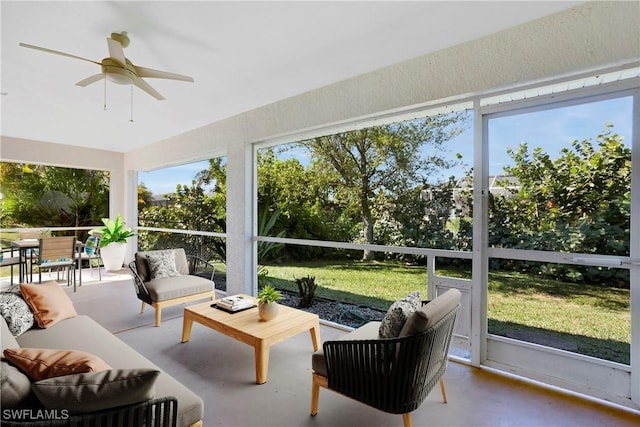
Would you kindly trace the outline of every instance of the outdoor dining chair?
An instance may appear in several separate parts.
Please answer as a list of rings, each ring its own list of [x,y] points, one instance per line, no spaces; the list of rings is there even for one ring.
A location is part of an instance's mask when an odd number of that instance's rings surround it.
[[[39,274],[39,283],[42,283],[42,270],[55,270],[59,272],[62,269],[67,271],[67,285],[70,285],[72,269],[74,276],[73,280],[74,286],[74,293],[76,289],[75,278],[75,236],[63,236],[61,237],[44,237],[39,239],[39,248],[37,262],[34,264],[38,266]]]
[[[19,253],[14,255],[13,250],[9,249],[2,248],[0,254],[0,267],[9,267],[11,272],[11,280],[10,284],[13,285],[14,270],[13,272],[14,265],[22,269],[21,264],[22,261],[19,255]]]
[[[88,261],[90,272],[93,278],[93,261],[97,261],[97,268],[99,280],[101,281],[101,271],[100,267],[102,263],[102,260],[100,252],[100,238],[97,234],[89,235],[84,243],[77,242],[79,249],[77,253],[76,251],[75,258],[77,263],[77,267],[81,270],[83,261]]]
[[[38,247],[33,248],[27,248],[20,251],[21,260],[20,267],[21,268],[20,277],[25,277],[25,280],[32,281],[33,275],[33,265],[37,262],[38,254]],[[50,231],[37,230],[27,230],[19,232],[19,240],[22,241],[31,240],[35,241],[43,237],[50,237]],[[26,279],[26,278],[28,273],[30,278]]]

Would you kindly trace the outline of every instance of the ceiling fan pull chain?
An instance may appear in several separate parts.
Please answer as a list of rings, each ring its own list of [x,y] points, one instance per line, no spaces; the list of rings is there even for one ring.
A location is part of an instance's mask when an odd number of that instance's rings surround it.
[[[106,99],[107,95],[107,89],[106,76],[105,74],[104,83],[104,103],[103,108],[105,112],[107,108],[107,103]]]
[[[131,107],[130,118],[130,122],[134,123],[133,116],[133,85],[130,86],[131,90]]]

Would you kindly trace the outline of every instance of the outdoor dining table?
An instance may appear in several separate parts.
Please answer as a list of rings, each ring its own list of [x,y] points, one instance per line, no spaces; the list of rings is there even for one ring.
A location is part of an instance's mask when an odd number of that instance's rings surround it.
[[[15,247],[18,251],[20,260],[19,277],[19,282],[22,283],[26,281],[27,265],[27,254],[29,250],[37,249],[39,246],[39,239],[19,239],[11,242],[12,252]]]
[[[39,239],[19,239],[11,242],[12,252],[14,248],[18,250],[20,259],[19,278],[19,283],[28,282],[27,273],[27,255],[29,250],[38,249],[40,244]],[[82,250],[83,245],[81,241],[76,241],[75,247],[79,254]],[[82,286],[82,267],[79,262],[79,286]],[[32,273],[32,265],[31,268]],[[32,281],[32,274],[31,279]]]

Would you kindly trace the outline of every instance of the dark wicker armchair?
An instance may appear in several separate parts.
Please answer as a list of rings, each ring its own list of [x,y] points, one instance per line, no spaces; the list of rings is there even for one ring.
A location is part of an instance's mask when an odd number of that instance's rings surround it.
[[[121,427],[125,426],[148,427],[177,427],[177,399],[171,396],[146,401],[139,403],[96,412],[66,416],[59,411],[58,419],[40,419],[36,421],[19,421],[3,420],[2,425],[8,427]]]
[[[443,398],[446,404],[446,393],[442,377],[446,369],[449,347],[453,333],[455,320],[460,306],[460,292],[454,289],[448,291],[423,307],[415,316],[422,316],[421,323],[426,327],[414,334],[397,338],[375,339],[362,339],[372,335],[376,338],[378,322],[372,322],[338,340],[325,342],[322,351],[315,354],[313,361],[311,414],[316,415],[318,411],[319,388],[323,387],[337,392],[385,412],[396,414],[402,414],[405,427],[411,426],[411,412],[418,408],[435,385],[440,383]],[[429,313],[429,319],[423,314],[428,304],[435,304],[436,310]]]
[[[155,326],[161,326],[161,312],[164,307],[181,304],[203,299],[215,300],[214,271],[213,265],[204,260],[194,257],[187,256],[183,248],[139,252],[135,254],[135,261],[131,261],[128,265],[133,281],[137,298],[141,300],[141,313],[143,313],[146,305],[151,305],[155,310]],[[151,255],[172,250],[175,255],[176,267],[179,274],[171,277],[153,278],[151,274],[147,258]],[[210,277],[201,277],[198,273],[198,267],[202,263],[210,268]]]

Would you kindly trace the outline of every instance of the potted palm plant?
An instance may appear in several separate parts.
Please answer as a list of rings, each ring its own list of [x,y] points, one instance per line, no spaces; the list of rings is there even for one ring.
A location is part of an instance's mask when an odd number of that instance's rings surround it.
[[[259,316],[264,322],[275,318],[278,314],[279,309],[276,301],[282,298],[282,294],[270,285],[268,284],[261,288],[257,295]]]
[[[100,252],[104,265],[106,271],[113,271],[121,269],[124,263],[126,252],[126,239],[135,235],[131,228],[126,228],[121,215],[118,215],[114,221],[108,218],[101,218],[104,226],[90,231],[90,234],[100,236]]]

